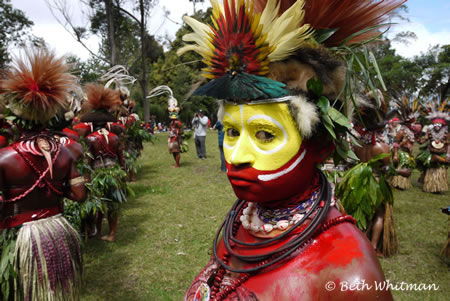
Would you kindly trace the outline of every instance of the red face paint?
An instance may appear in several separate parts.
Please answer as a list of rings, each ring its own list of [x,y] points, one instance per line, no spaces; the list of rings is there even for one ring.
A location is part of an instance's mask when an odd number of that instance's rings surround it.
[[[316,166],[321,160],[320,153],[314,150],[306,140],[296,155],[284,165],[278,169],[269,171],[263,171],[252,168],[249,164],[237,165],[237,166],[227,163],[227,174],[234,191],[237,197],[244,200],[261,203],[277,201],[287,199],[304,191],[309,187],[314,177],[316,170]],[[263,176],[267,177],[267,175],[271,175],[272,179],[265,181]],[[294,167],[292,166],[300,159],[302,160]]]

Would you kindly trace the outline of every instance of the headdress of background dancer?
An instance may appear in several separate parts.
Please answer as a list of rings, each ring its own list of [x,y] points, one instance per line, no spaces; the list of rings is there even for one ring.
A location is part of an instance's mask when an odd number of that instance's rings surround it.
[[[105,74],[101,76],[99,80],[105,82],[105,88],[109,88],[113,83],[118,91],[119,90],[121,100],[124,106],[128,109],[131,105],[131,101],[129,100],[130,92],[127,86],[133,84],[137,79],[129,74],[127,70],[123,65],[117,65],[110,68]]]
[[[168,104],[169,118],[172,119],[178,119],[178,115],[181,109],[178,105],[176,98],[174,98],[172,90],[168,86],[164,85],[155,88],[150,91],[148,96],[146,98],[150,98],[162,95],[166,93],[170,94],[169,95]]]

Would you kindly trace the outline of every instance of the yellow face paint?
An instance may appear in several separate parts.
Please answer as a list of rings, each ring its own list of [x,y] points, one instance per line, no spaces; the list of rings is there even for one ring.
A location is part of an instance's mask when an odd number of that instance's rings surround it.
[[[294,120],[290,113],[287,104],[283,103],[272,103],[268,104],[240,105],[225,104],[224,127],[225,134],[224,143],[224,152],[226,161],[230,164],[237,165],[248,164],[255,169],[264,171],[275,170],[281,167],[297,154],[300,148],[302,141]]]

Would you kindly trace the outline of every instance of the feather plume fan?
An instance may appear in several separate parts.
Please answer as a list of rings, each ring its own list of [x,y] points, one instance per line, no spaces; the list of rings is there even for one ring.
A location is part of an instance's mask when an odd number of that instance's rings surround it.
[[[334,29],[337,31],[322,43],[327,47],[339,46],[342,42],[346,45],[353,44],[369,40],[375,37],[379,34],[379,29],[380,25],[386,22],[389,13],[407,1],[405,0],[310,0],[305,0],[304,10],[305,10],[304,24],[308,24],[316,30],[323,29]],[[277,0],[280,6],[279,15],[296,4],[296,0]],[[265,7],[270,5],[271,0],[255,0],[255,10],[261,13]]]
[[[101,85],[87,84],[85,88],[88,100],[87,105],[90,110],[110,110],[119,107],[121,103],[119,91],[110,89],[105,87]]]
[[[210,0],[213,8],[212,27],[202,23],[190,17],[185,16],[184,21],[195,31],[182,37],[185,42],[194,42],[194,44],[187,45],[178,50],[177,54],[181,55],[188,51],[195,51],[203,57],[203,62],[208,66],[203,70],[205,78],[218,78],[228,73],[236,72],[257,75],[265,75],[269,72],[268,64],[273,61],[282,60],[292,54],[300,47],[309,44],[313,32],[308,25],[303,24],[304,13],[303,8],[304,1],[300,0],[278,17],[279,6],[275,0],[269,0],[269,4],[262,14],[255,13],[253,7],[253,0],[224,0],[222,5],[216,0]]]
[[[36,49],[25,49],[23,58],[16,58],[13,65],[6,73],[5,77],[1,82],[2,92],[7,100],[10,108],[13,113],[23,119],[42,124],[49,120],[59,112],[67,107],[68,103],[68,92],[75,87],[75,77],[68,73],[69,65],[66,65],[63,58],[57,58],[54,53],[48,50],[35,48]]]
[[[150,98],[159,96],[164,94],[167,93],[169,94],[168,105],[168,110],[171,114],[173,112],[177,113],[181,110],[179,109],[177,100],[173,95],[171,88],[165,85],[161,85],[152,89],[149,93],[149,95],[145,98]]]

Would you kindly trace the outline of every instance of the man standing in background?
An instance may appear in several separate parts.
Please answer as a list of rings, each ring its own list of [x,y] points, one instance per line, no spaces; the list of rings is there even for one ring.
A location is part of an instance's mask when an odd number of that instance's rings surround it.
[[[202,159],[206,159],[206,147],[205,143],[206,137],[206,132],[208,121],[208,117],[205,116],[203,110],[199,110],[197,114],[194,117],[192,121],[193,126],[195,130],[195,144],[198,158]]]

